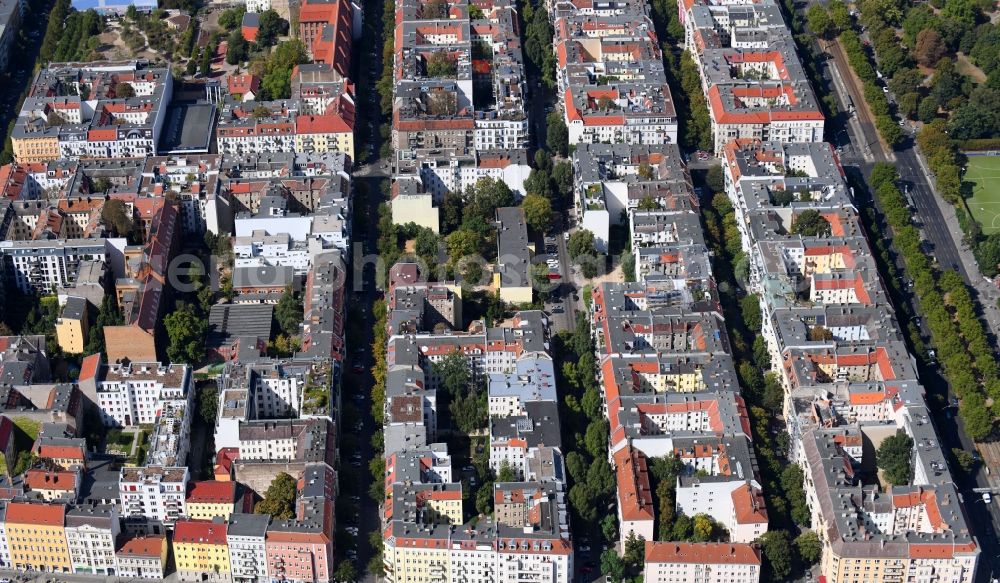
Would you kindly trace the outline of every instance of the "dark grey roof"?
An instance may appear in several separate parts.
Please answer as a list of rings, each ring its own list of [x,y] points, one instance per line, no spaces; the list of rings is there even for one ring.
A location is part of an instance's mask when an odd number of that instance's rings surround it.
[[[268,515],[233,513],[230,517],[227,532],[228,536],[257,537],[263,539],[266,533],[271,517]]]
[[[70,296],[66,300],[62,313],[62,317],[64,318],[76,320],[82,319],[87,309],[87,302],[85,298],[74,296]]]
[[[543,446],[560,447],[561,441],[560,426],[557,403],[550,401],[531,401],[524,404],[527,416],[494,417],[491,421],[490,435],[492,439],[517,438],[525,439],[529,448]]]
[[[209,319],[210,331],[208,341],[208,346],[218,346],[232,341],[239,337],[250,337],[269,338],[272,324],[273,305],[263,304],[217,304],[211,308]]]
[[[501,286],[521,287],[530,285],[529,274],[529,254],[527,229],[524,212],[520,207],[503,207],[496,210],[498,226],[498,262],[501,280]]]
[[[270,287],[279,286],[283,287],[292,284],[294,276],[294,269],[289,266],[249,266],[235,268],[233,272],[233,286],[237,288],[248,287]]]

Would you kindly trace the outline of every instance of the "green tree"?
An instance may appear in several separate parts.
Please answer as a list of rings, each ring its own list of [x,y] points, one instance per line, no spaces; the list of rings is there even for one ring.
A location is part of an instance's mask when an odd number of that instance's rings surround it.
[[[286,287],[274,310],[274,317],[277,322],[280,329],[288,336],[293,336],[299,334],[299,327],[303,320],[304,314],[303,302],[300,296],[295,295],[290,285]]]
[[[822,544],[816,533],[811,531],[801,533],[794,541],[794,545],[797,553],[800,559],[805,566],[810,567],[818,563],[822,556]]]
[[[169,341],[166,353],[172,362],[187,363],[196,366],[202,359],[204,355],[205,339],[209,325],[206,320],[198,316],[191,305],[179,301],[174,311],[166,316],[163,321]]]
[[[464,229],[460,229],[451,233],[446,240],[446,246],[450,262],[454,265],[459,260],[465,257],[477,254],[481,243],[481,237],[476,233],[470,230]]]
[[[589,523],[597,520],[598,516],[598,510],[594,503],[594,495],[589,487],[586,483],[577,483],[572,486],[569,492],[568,498],[571,506],[582,520]]]
[[[468,360],[459,350],[452,350],[439,361],[432,364],[435,374],[440,380],[440,385],[448,395],[454,397],[463,395],[469,391],[473,380]]]
[[[116,98],[127,99],[135,96],[135,92],[133,88],[130,84],[124,82],[120,82],[115,85],[114,91]]]
[[[607,514],[601,520],[601,529],[602,535],[605,541],[610,542],[615,541],[617,537],[617,522],[616,517],[612,514]]]
[[[762,401],[762,406],[773,414],[778,414],[783,410],[784,398],[784,390],[777,374],[773,373],[767,373],[765,377]]]
[[[762,325],[762,317],[759,300],[756,295],[751,294],[741,298],[740,302],[741,312],[745,323],[748,329],[753,332],[760,332]]]
[[[568,129],[561,115],[557,112],[553,112],[548,115],[546,119],[547,126],[546,143],[548,149],[563,157],[568,156]]]
[[[457,59],[450,53],[443,51],[434,51],[426,61],[426,73],[428,77],[435,78],[450,78],[455,76],[457,72]]]
[[[274,45],[278,36],[284,35],[288,33],[289,23],[285,20],[273,9],[268,9],[260,14],[259,19],[259,26],[256,38],[256,43],[263,47],[270,47]]]
[[[213,44],[209,44],[201,54],[199,68],[199,73],[203,76],[207,76],[211,74],[211,59],[217,47]]]
[[[652,197],[648,195],[641,199],[637,206],[637,210],[642,211],[655,211],[660,209],[660,204]]]
[[[899,431],[895,434],[883,440],[876,453],[876,466],[883,471],[885,479],[892,485],[902,485],[909,484],[911,479],[911,461],[913,446],[913,440],[905,432]]]
[[[433,265],[437,258],[439,247],[439,237],[430,229],[422,227],[415,238],[414,247],[416,254]]]
[[[486,428],[488,424],[488,397],[485,390],[471,390],[466,393],[453,398],[449,406],[453,422],[460,431],[467,434],[475,432]]]
[[[584,437],[584,445],[587,452],[595,459],[606,456],[608,436],[608,429],[606,423],[602,420],[593,420],[588,424]]]
[[[549,199],[536,194],[528,194],[522,201],[521,205],[525,215],[525,219],[529,227],[539,233],[546,233],[551,229],[553,215],[551,203]]]
[[[637,536],[631,532],[624,542],[623,549],[622,560],[627,570],[633,572],[641,570],[644,564],[645,550],[645,539],[641,536]]]
[[[771,530],[760,537],[757,542],[761,545],[766,567],[765,573],[769,573],[769,577],[762,577],[762,580],[779,581],[786,579],[792,573],[793,558],[787,532],[782,530]]]
[[[349,583],[354,581],[357,577],[356,569],[351,561],[347,560],[343,560],[338,563],[334,573],[334,578],[337,582],[344,583]]]
[[[513,482],[517,480],[517,476],[514,468],[510,465],[509,461],[505,459],[502,462],[499,470],[497,474],[497,482]]]
[[[597,253],[594,239],[594,235],[590,230],[582,229],[572,233],[567,244],[567,250],[572,260],[582,256],[595,256]]]
[[[624,578],[625,572],[625,565],[622,559],[619,557],[614,549],[608,549],[601,553],[601,574],[607,575],[610,581],[620,581]]]
[[[461,225],[464,203],[461,193],[457,192],[449,191],[445,194],[441,207],[441,226],[442,234],[446,235],[454,231]]]
[[[823,38],[830,38],[836,34],[836,28],[827,10],[821,5],[817,4],[813,4],[806,13],[806,19],[808,28],[816,35]]]
[[[478,180],[467,199],[466,208],[466,214],[479,218],[488,224],[493,223],[496,219],[496,209],[498,208],[514,206],[515,198],[513,193],[504,181],[490,177],[486,177]]]
[[[104,222],[113,228],[116,235],[122,237],[126,237],[132,232],[133,226],[132,218],[128,214],[125,204],[120,199],[110,199],[105,202],[101,210],[101,215]]]
[[[215,384],[203,387],[198,393],[199,414],[206,425],[212,427],[215,423],[217,418],[218,400],[218,390]]]
[[[296,495],[296,480],[287,473],[281,472],[273,479],[262,500],[257,503],[253,511],[258,514],[268,514],[277,519],[288,519],[294,517],[294,503]]]
[[[249,44],[239,29],[233,31],[228,35],[227,40],[228,45],[226,57],[226,62],[230,65],[237,65],[248,59],[249,48]]]
[[[240,6],[224,10],[220,15],[218,21],[220,26],[227,30],[239,29],[242,23],[243,17],[246,12],[245,6]]]
[[[817,210],[809,209],[800,213],[793,223],[791,231],[794,234],[810,237],[829,236],[831,233],[831,225]]]

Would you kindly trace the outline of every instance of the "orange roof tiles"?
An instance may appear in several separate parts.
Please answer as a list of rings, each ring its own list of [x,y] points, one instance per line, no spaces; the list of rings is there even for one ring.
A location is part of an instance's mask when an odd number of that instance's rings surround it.
[[[737,523],[742,524],[766,524],[768,521],[767,512],[762,493],[748,484],[743,484],[731,493],[731,497],[733,502]]]
[[[63,526],[65,518],[65,505],[60,503],[42,504],[22,502],[12,502],[7,505],[6,523],[11,524],[55,526]]]
[[[41,469],[31,469],[25,474],[24,482],[27,487],[32,490],[54,490],[71,491],[76,488],[76,481],[77,473],[68,471],[49,471]]]
[[[614,458],[618,488],[619,510],[623,520],[630,521],[646,520],[653,521],[653,503],[645,457],[642,452],[628,446],[614,453]]]
[[[761,560],[760,550],[748,544],[732,543],[695,543],[673,542],[659,542],[647,541],[645,548],[645,563],[686,563],[709,564],[735,564],[760,565]]]
[[[140,536],[126,540],[116,552],[124,555],[150,557],[158,557],[162,555],[163,550],[166,540],[165,535],[148,535],[146,536]]]

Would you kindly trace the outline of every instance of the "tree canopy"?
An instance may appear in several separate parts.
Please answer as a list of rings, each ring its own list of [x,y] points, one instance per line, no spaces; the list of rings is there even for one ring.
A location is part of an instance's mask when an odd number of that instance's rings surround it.
[[[809,237],[828,236],[831,234],[831,225],[816,209],[809,209],[800,213],[793,222],[791,232],[795,234]]]
[[[905,485],[911,482],[911,461],[913,445],[913,440],[901,430],[895,434],[883,440],[876,453],[876,465],[883,473],[886,480],[893,485]]]
[[[209,322],[197,315],[192,305],[184,302],[178,302],[177,306],[173,312],[166,315],[163,321],[169,341],[167,352],[168,358],[173,362],[180,362],[195,365],[201,361],[204,355],[205,341]]]
[[[256,514],[267,514],[277,519],[288,519],[294,517],[294,503],[296,495],[296,480],[287,473],[280,472],[272,481],[265,494],[264,499],[256,503],[254,510]]]

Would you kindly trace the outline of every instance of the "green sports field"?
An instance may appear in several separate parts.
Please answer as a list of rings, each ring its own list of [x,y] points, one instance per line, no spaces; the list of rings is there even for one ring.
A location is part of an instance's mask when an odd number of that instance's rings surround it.
[[[973,196],[966,202],[974,217],[980,224],[984,233],[989,234],[1000,231],[1000,156],[970,156],[968,160],[963,180],[973,183]]]

